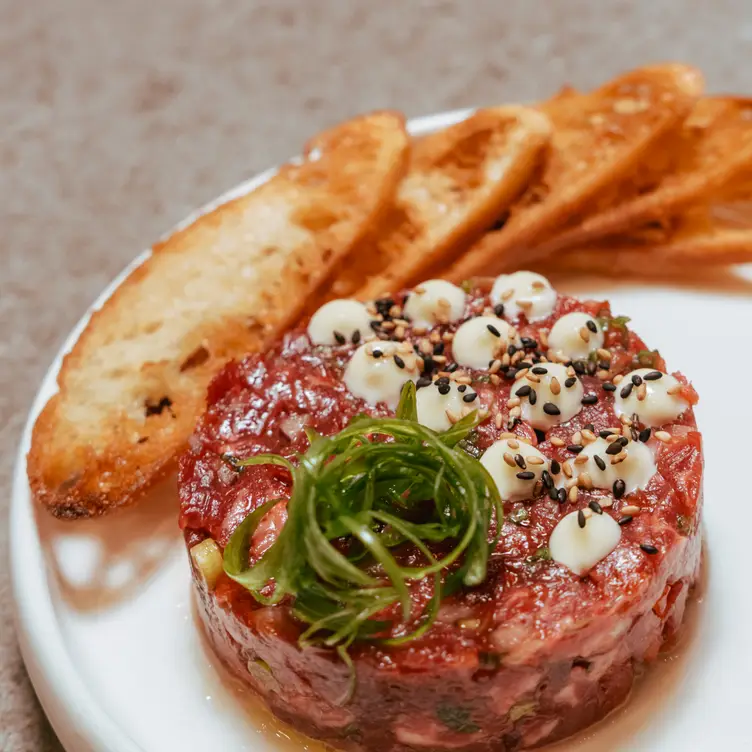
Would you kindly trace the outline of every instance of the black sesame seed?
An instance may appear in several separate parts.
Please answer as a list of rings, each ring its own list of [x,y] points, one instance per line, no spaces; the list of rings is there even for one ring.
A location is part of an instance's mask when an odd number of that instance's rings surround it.
[[[612,435],[612,432],[608,430],[603,430],[598,433],[598,437],[605,439]]]
[[[526,465],[524,457],[520,454],[519,453],[514,456],[514,460],[515,462],[518,466],[519,467],[524,470],[526,469]]]
[[[499,303],[494,306],[493,310],[496,316],[500,318],[503,317],[504,313],[504,305],[503,303]]]
[[[432,385],[432,380],[428,377],[420,377],[416,383],[416,388],[420,388]]]
[[[500,337],[501,335],[499,331],[495,326],[491,324],[487,324],[487,330],[495,337]]]
[[[586,322],[586,326],[591,332],[596,333],[598,332],[598,328],[596,324],[593,320],[589,320]]]
[[[651,428],[647,427],[639,432],[638,438],[642,442],[646,442],[650,439],[651,433]]]
[[[519,361],[517,364],[518,369],[527,368],[532,368],[533,364],[529,361],[523,360],[524,361]]]
[[[575,361],[572,363],[572,367],[578,375],[584,375],[586,371],[586,365],[581,361]]]
[[[341,333],[337,331],[333,331],[333,335],[335,340],[339,345],[343,345],[346,343],[346,339],[344,335]]]
[[[451,386],[447,384],[445,384],[438,386],[438,388],[439,394],[444,395],[448,395],[451,390]]]
[[[600,504],[595,500],[591,500],[588,505],[593,512],[597,514],[603,514],[603,510]]]
[[[518,371],[516,368],[509,368],[504,374],[505,379],[510,380],[514,380],[515,377]]]
[[[537,394],[535,390],[531,389],[530,393],[528,396],[529,404],[534,406],[537,402]]]
[[[424,371],[429,372],[433,370],[436,366],[436,362],[432,358],[428,357],[424,357]]]
[[[565,503],[567,499],[567,492],[565,488],[560,488],[557,493],[557,499],[559,503]]]
[[[620,392],[620,396],[623,398],[628,398],[632,391],[634,384],[630,381]]]
[[[525,384],[518,388],[516,392],[515,391],[516,396],[523,397],[527,397],[531,392],[533,388],[529,385]]]
[[[605,449],[605,453],[612,456],[619,454],[622,450],[623,446],[621,442],[621,437],[608,444],[610,445]]]
[[[642,377],[637,374],[633,374],[631,378],[631,382],[636,386],[640,386],[642,383]]]
[[[534,429],[535,434],[538,442],[541,443],[545,441],[546,437],[545,432],[540,429]]]
[[[612,488],[615,499],[621,499],[624,495],[626,490],[626,486],[625,482],[621,479],[617,479],[614,483]]]
[[[588,430],[592,432],[596,431],[595,430],[594,425],[591,423],[587,423],[583,428],[584,430]]]
[[[525,349],[535,349],[538,344],[536,340],[529,337],[521,337],[521,343]]]
[[[460,366],[456,363],[454,363],[445,368],[447,372],[451,373],[455,372],[458,368]]]
[[[474,401],[477,397],[477,393],[473,392],[474,393],[469,393],[464,395],[462,400],[466,403],[470,403]]]
[[[644,544],[640,544],[640,548],[646,553],[650,555],[654,555],[658,553],[658,548],[651,544],[646,544],[642,543]]]
[[[647,381],[652,381],[661,379],[663,377],[663,373],[659,371],[654,370],[644,375],[643,379]]]
[[[372,329],[377,332],[380,328],[381,324],[381,322],[377,320],[370,320],[369,324],[371,328]]]
[[[618,438],[614,441],[619,443],[623,446],[622,447],[626,446],[629,442],[629,437],[628,439],[626,436],[622,436]]]
[[[360,342],[361,338],[361,334],[360,330],[356,329],[353,333],[351,337],[351,342],[356,345]]]
[[[550,489],[553,487],[553,480],[550,473],[547,470],[543,470],[541,476],[541,480],[545,488]]]
[[[560,410],[555,404],[550,402],[546,402],[543,406],[543,412],[549,415],[553,416],[557,416],[561,414]]]
[[[571,388],[577,381],[576,377],[569,377],[564,381],[564,386],[567,388]]]
[[[393,357],[393,359],[398,368],[402,369],[405,368],[405,364],[404,360],[398,355],[396,353]]]
[[[550,465],[550,470],[552,475],[557,475],[561,472],[561,467],[560,463],[556,460],[552,458]]]
[[[573,453],[578,454],[582,451],[583,451],[584,447],[583,445],[573,444],[571,444],[566,447],[569,452]]]
[[[590,394],[584,396],[581,401],[581,405],[590,405],[598,403],[598,398],[596,394]]]
[[[516,477],[521,480],[533,480],[535,477],[535,473],[531,471],[524,471],[516,474]]]
[[[468,385],[462,384],[458,386],[458,392],[463,393],[466,391]]]
[[[445,376],[440,376],[442,377],[437,378],[435,382],[437,386],[448,385],[450,382],[449,378]]]
[[[577,521],[580,528],[585,528],[586,524],[586,518],[583,510],[581,509],[580,509],[577,514]]]
[[[372,352],[372,354],[373,358],[377,359],[382,357],[383,356],[383,352],[381,350],[375,349]]]
[[[444,352],[445,346],[444,342],[440,342],[436,344],[435,343],[433,350],[433,354],[436,355],[442,355]]]
[[[609,370],[610,366],[610,361],[602,360],[598,362],[598,367],[603,370]]]
[[[604,460],[598,455],[594,455],[593,458],[597,466],[601,471],[605,471],[606,467],[606,464]]]
[[[378,313],[387,318],[389,317],[389,311],[393,306],[395,301],[391,298],[382,298],[374,301],[374,304]]]
[[[633,519],[634,518],[630,515],[625,515],[618,520],[618,524],[622,526],[623,526],[630,523]]]
[[[587,373],[590,375],[594,375],[597,369],[597,364],[594,362],[588,362],[587,367]]]
[[[532,368],[532,373],[536,375],[543,375],[548,373],[548,372],[547,368],[540,366],[536,366]]]
[[[609,392],[615,392],[617,388],[616,385],[610,382],[606,382],[602,384],[604,391]]]
[[[511,356],[512,356],[517,352],[517,348],[514,344],[510,344],[507,349],[507,353]]]
[[[553,501],[559,501],[558,489],[557,489],[553,486],[548,489],[548,494],[549,498]]]

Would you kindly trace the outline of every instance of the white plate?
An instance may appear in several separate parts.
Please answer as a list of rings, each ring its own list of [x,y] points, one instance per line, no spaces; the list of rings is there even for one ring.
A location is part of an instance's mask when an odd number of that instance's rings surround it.
[[[155,490],[153,500],[115,517],[69,524],[35,512],[26,480],[25,461],[33,419],[54,390],[61,355],[57,356],[42,385],[24,434],[16,468],[11,509],[11,558],[19,640],[32,681],[57,734],[69,752],[161,752],[217,749],[226,752],[319,749],[277,726],[224,678],[204,645],[195,623],[188,566],[178,526],[175,495]],[[706,543],[710,562],[707,592],[687,647],[653,671],[627,707],[583,738],[563,746],[568,749],[680,752],[699,749],[752,749],[752,727],[747,720],[752,701],[749,678],[752,673],[752,595],[748,587],[749,537],[746,527],[751,486],[747,477],[752,459],[748,428],[752,405],[742,379],[752,374],[752,356],[748,331],[752,323],[752,268],[747,268],[738,282],[719,281],[699,289],[586,281],[566,285],[570,292],[611,299],[614,311],[632,316],[634,328],[663,353],[672,368],[690,375],[702,398],[696,414],[705,436],[706,473],[705,494]],[[413,121],[410,130],[421,135],[460,119],[466,112],[452,112]],[[251,189],[269,177],[271,170],[235,189],[187,220]],[[726,362],[742,377],[728,384],[721,379]],[[130,269],[125,270],[93,306],[98,307]],[[70,347],[86,321],[87,315],[64,345],[61,354]]]

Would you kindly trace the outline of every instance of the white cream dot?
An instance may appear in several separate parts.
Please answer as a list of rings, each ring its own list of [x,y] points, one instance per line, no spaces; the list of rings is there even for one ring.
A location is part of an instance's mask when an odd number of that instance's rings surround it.
[[[419,375],[416,362],[412,354],[402,352],[397,343],[377,341],[359,346],[352,355],[345,369],[344,382],[349,391],[355,396],[363,399],[368,403],[373,405],[384,402],[389,408],[394,408],[398,405],[402,387],[409,380],[416,381]],[[406,367],[400,368],[394,358],[395,354],[401,358]],[[380,357],[373,357],[377,353]]]
[[[621,454],[608,454],[606,450],[614,443],[599,437],[596,441],[588,443],[578,457],[578,462],[572,463],[574,476],[579,477],[583,472],[587,472],[595,487],[612,491],[615,480],[625,481],[625,495],[645,488],[657,470],[652,452],[648,446],[642,442],[629,441],[623,448],[627,458],[612,464],[612,460]],[[596,455],[605,468],[603,470],[595,459]]]
[[[542,472],[548,469],[549,463],[548,458],[535,447],[524,442],[514,440],[515,446],[510,446],[509,440],[503,439],[496,442],[489,447],[481,458],[481,462],[488,471],[495,483],[502,499],[506,501],[512,501],[530,498],[533,494],[535,485],[541,478]],[[513,461],[518,454],[524,459],[524,468]],[[533,473],[531,478],[518,476],[527,473]]]
[[[520,397],[522,419],[528,422],[535,428],[545,430],[551,427],[568,421],[582,410],[581,402],[584,392],[582,383],[578,378],[569,376],[564,365],[557,363],[541,363],[530,370],[530,378],[521,378],[516,382],[511,391],[512,395]],[[571,377],[576,379],[568,388],[566,383]],[[533,396],[534,404],[530,402]],[[534,396],[529,391],[535,392]]]
[[[448,385],[439,387],[434,384],[418,389],[416,397],[418,418],[419,423],[436,431],[447,431],[457,419],[461,418],[465,410],[474,410],[480,407],[477,396],[470,402],[465,401],[465,397],[477,394],[468,386],[463,387],[451,381]]]
[[[561,519],[552,532],[549,541],[549,549],[552,559],[579,575],[585,574],[594,566],[609,555],[617,546],[621,537],[621,526],[607,513],[589,515],[584,521],[584,527],[580,524],[584,517],[577,512],[572,512]]]
[[[675,394],[667,393],[681,387],[681,383],[673,376],[648,368],[641,368],[626,374],[614,393],[614,408],[617,414],[630,416],[636,414],[644,425],[655,427],[661,426],[678,418],[690,405],[685,399]],[[654,380],[644,376],[662,373],[661,378]],[[635,385],[632,380],[635,376],[643,382],[639,385]],[[626,392],[626,397],[620,396]]]
[[[547,318],[553,311],[557,298],[557,293],[552,287],[548,279],[541,275],[530,271],[519,271],[514,273],[502,275],[496,278],[490,294],[490,299],[494,305],[501,303],[504,305],[504,317],[513,321],[523,313],[530,322]]]
[[[590,353],[604,346],[604,335],[596,319],[583,312],[571,312],[558,319],[554,324],[548,336],[549,349],[558,356],[569,360],[586,359]]]
[[[409,295],[407,302],[404,307],[404,314],[414,325],[427,328],[431,328],[440,323],[452,323],[462,318],[465,308],[466,294],[462,289],[445,280],[429,280],[418,285]]]
[[[363,339],[373,334],[370,325],[371,317],[363,304],[357,301],[345,299],[331,300],[322,306],[313,314],[308,325],[307,331],[312,343],[316,345],[326,345],[345,344],[337,341],[337,333],[348,343],[352,341],[353,334],[357,331]]]
[[[510,343],[520,344],[519,336],[512,336],[513,329],[506,321],[492,316],[480,316],[468,320],[458,328],[452,341],[452,351],[454,358],[459,365],[474,369],[487,369],[490,362],[502,353]]]

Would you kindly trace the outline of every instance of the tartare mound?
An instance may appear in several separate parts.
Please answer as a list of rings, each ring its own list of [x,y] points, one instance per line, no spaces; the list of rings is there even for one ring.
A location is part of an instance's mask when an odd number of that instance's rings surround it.
[[[201,617],[213,648],[233,672],[260,695],[276,716],[308,735],[342,749],[394,752],[422,749],[479,752],[528,749],[559,740],[600,719],[626,699],[640,666],[653,660],[681,627],[685,606],[699,572],[702,448],[692,409],[698,397],[682,375],[666,373],[665,364],[605,303],[558,295],[541,276],[523,272],[460,288],[438,280],[366,305],[340,300],[321,308],[304,328],[288,333],[275,349],[229,364],[210,384],[207,409],[180,464],[181,525],[189,548]],[[458,449],[480,460],[503,502],[503,524],[495,514],[488,535],[493,542],[482,583],[445,594],[429,628],[401,644],[392,644],[424,622],[435,587],[432,576],[410,582],[410,617],[402,618],[396,606],[379,613],[373,639],[352,639],[343,649],[299,642],[309,627],[295,611],[294,596],[269,605],[221,569],[221,556],[241,523],[260,506],[276,499],[254,530],[246,559],[250,567],[273,547],[286,522],[293,481],[285,464],[241,465],[237,460],[272,453],[295,463],[308,450],[311,431],[327,437],[343,431],[357,416],[392,417],[408,381],[416,384],[417,422],[441,434],[472,414],[476,420]],[[411,543],[402,544],[400,562],[420,558]]]

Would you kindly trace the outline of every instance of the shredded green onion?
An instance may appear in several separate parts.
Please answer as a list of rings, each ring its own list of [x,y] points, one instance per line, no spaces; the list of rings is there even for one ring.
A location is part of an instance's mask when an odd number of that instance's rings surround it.
[[[481,420],[476,410],[440,434],[417,423],[416,386],[409,381],[403,389],[395,418],[356,417],[342,432],[328,438],[309,431],[310,448],[292,461],[273,453],[249,458],[225,458],[237,470],[249,465],[274,464],[287,468],[292,477],[292,492],[287,504],[287,520],[275,542],[254,565],[249,563],[251,538],[263,518],[279,500],[271,499],[247,516],[233,534],[224,551],[224,571],[263,604],[276,604],[289,597],[295,616],[308,626],[299,639],[302,645],[318,643],[345,651],[354,640],[379,640],[395,646],[428,632],[435,620],[442,599],[461,588],[477,586],[486,578],[488,557],[496,541],[489,540],[489,529],[495,514],[499,530],[503,519],[503,505],[493,480],[478,460],[458,446]],[[421,614],[413,613],[409,582],[431,577],[434,594]],[[422,555],[418,566],[401,564],[398,549],[406,546]],[[399,621],[380,614],[399,603]]]

